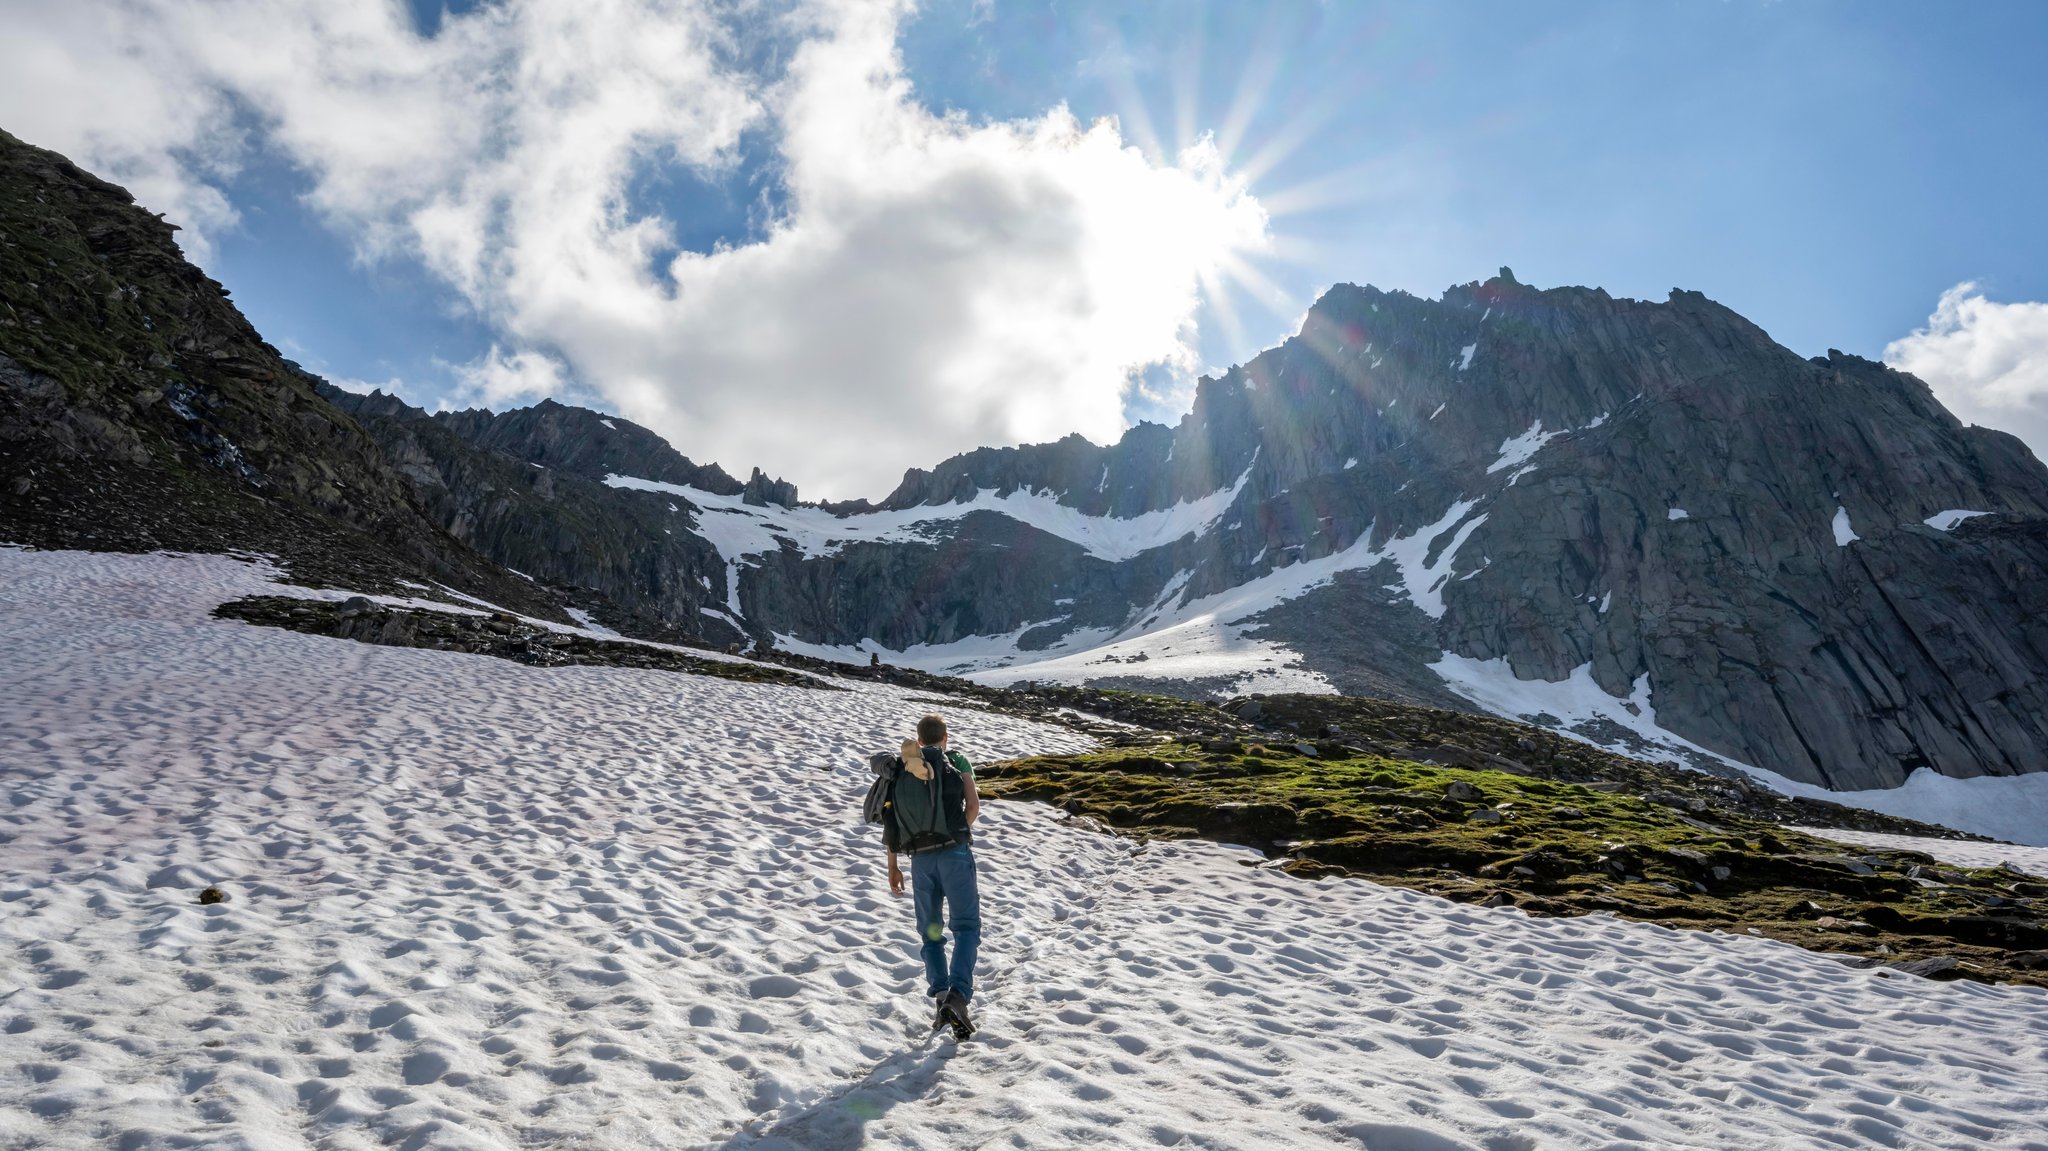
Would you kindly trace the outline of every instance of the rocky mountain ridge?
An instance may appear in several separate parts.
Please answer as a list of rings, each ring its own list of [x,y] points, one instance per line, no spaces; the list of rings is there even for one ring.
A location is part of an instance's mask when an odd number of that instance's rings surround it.
[[[1703,763],[1732,759],[1831,787],[1892,786],[1920,766],[1958,775],[2013,774],[2037,767],[2047,709],[2048,473],[2013,436],[1959,424],[1918,380],[1849,354],[1801,359],[1734,312],[1688,291],[1660,303],[1615,299],[1596,289],[1530,289],[1506,272],[1431,300],[1340,284],[1315,304],[1300,335],[1202,387],[1177,428],[1142,425],[1108,448],[1081,441],[977,451],[912,474],[880,504],[823,507],[851,537],[832,546],[785,541],[727,560],[737,582],[738,621],[754,638],[897,653],[974,647],[974,637],[1003,637],[980,667],[1008,661],[1011,675],[1222,692],[1246,680],[1205,681],[1144,644],[1152,622],[1320,563],[1329,576],[1233,620],[1339,689],[1439,705],[1492,707],[1517,685],[1589,684],[1616,705],[1611,717],[1557,717],[1618,738],[1672,733]],[[1118,554],[1083,532],[1144,523],[1220,496],[1215,516],[1155,545]],[[854,526],[885,515],[931,514],[915,537],[861,540]]]
[[[1107,448],[1081,440],[975,451],[909,475],[883,502],[811,506],[753,495],[760,534],[647,581],[640,600],[675,599],[666,617],[730,624],[756,641],[925,661],[948,670],[1215,694],[1258,686],[1255,667],[1206,676],[1149,642],[1181,615],[1263,584],[1300,583],[1208,628],[1258,640],[1335,689],[1432,705],[1498,710],[1519,685],[1612,702],[1605,715],[1552,714],[1553,722],[1625,747],[1674,746],[1706,767],[1736,761],[1830,787],[1893,786],[1920,766],[1960,775],[2027,772],[2044,744],[2048,474],[2014,437],[1958,423],[1919,381],[1853,355],[1800,359],[1734,312],[1688,291],[1660,303],[1615,299],[1596,289],[1533,289],[1507,271],[1434,300],[1340,284],[1316,303],[1300,335],[1201,387],[1179,426],[1141,425]],[[586,413],[574,448],[510,429],[541,416],[466,416],[467,443],[592,480],[636,468],[674,491],[615,491],[615,507],[687,511],[700,535],[747,513],[702,497],[740,495],[723,473],[699,480],[689,464],[621,454],[644,430]],[[560,576],[592,583],[572,547]],[[1111,536],[1169,525],[1143,547]],[[500,545],[505,563],[540,562]],[[910,521],[897,535],[863,525]]]
[[[549,401],[502,415],[479,411],[428,413],[383,392],[361,395],[322,385],[321,395],[359,422],[410,486],[413,497],[434,524],[510,569],[551,584],[587,589],[599,598],[583,607],[622,631],[725,644],[745,639],[740,629],[704,611],[724,601],[725,568],[715,548],[681,525],[669,506],[606,486],[609,473],[644,475],[711,494],[745,496],[762,486],[739,483],[715,465],[695,466],[652,433],[629,422]]]
[[[125,192],[6,136],[0,167],[0,538],[43,546],[268,550],[315,582],[428,581],[551,619],[574,607],[630,634],[924,666],[982,680],[1148,687],[1204,698],[1308,687],[1515,716],[1618,747],[1679,755],[1716,771],[1746,765],[1834,788],[1892,786],[1923,766],[1955,777],[2039,770],[2048,728],[2048,471],[2012,436],[1959,424],[1918,380],[1851,355],[1799,358],[1742,317],[1694,292],[1646,303],[1584,288],[1532,289],[1506,271],[1435,299],[1340,284],[1315,303],[1298,335],[1200,387],[1177,426],[1140,425],[1109,447],[1081,440],[974,451],[908,475],[881,503],[805,505],[787,482],[693,463],[630,421],[549,402],[519,411],[426,413],[392,397],[332,390],[281,358]]]
[[[127,191],[81,170],[62,157],[0,132],[0,540],[46,547],[260,551],[275,555],[303,581],[383,589],[404,578],[434,581],[544,616],[556,616],[554,600],[439,531],[413,506],[406,485],[359,426],[316,394],[317,382],[265,342],[228,299],[228,291],[182,258],[169,223],[137,206]]]

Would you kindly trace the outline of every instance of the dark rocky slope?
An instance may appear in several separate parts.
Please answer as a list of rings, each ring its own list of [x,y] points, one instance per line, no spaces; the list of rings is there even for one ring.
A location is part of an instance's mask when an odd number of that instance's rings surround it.
[[[536,667],[604,666],[659,671],[822,690],[844,690],[822,678],[754,661],[700,657],[672,646],[619,639],[596,639],[540,626],[507,612],[484,615],[386,606],[358,596],[340,602],[283,596],[249,596],[217,606],[214,617],[391,647],[410,647],[488,656]]]
[[[2048,729],[2048,474],[2013,436],[1960,425],[1918,380],[1851,356],[1802,361],[1730,311],[1689,292],[1656,306],[1577,289],[1534,292],[1504,276],[1427,303],[1339,287],[1318,304],[1303,336],[1251,366],[1254,375],[1310,396],[1327,383],[1383,406],[1393,445],[1358,470],[1412,478],[1421,504],[1375,503],[1379,521],[1412,522],[1455,497],[1480,498],[1481,523],[1452,563],[1435,642],[1466,657],[1507,659],[1520,677],[1559,680],[1586,663],[1600,686],[1620,697],[1647,674],[1663,726],[1736,758],[1830,787],[1890,786],[1921,765],[1960,775],[2035,770]],[[1573,428],[1528,459],[1487,474],[1501,444],[1540,421],[1545,431]],[[1996,512],[1944,533],[1921,521],[1948,508]],[[1358,346],[1376,343],[1401,370],[1360,371]],[[1300,603],[1302,613],[1336,607],[1336,588]],[[1838,515],[1859,538],[1838,544]],[[1477,344],[1468,369],[1450,365]]]
[[[507,567],[541,581],[594,591],[599,620],[625,632],[725,645],[744,638],[739,628],[706,610],[726,603],[726,569],[717,551],[691,530],[697,509],[679,497],[655,496],[605,486],[606,475],[628,475],[733,495],[762,490],[770,481],[743,486],[715,466],[694,466],[652,433],[625,421],[550,402],[501,415],[476,410],[430,415],[386,394],[357,395],[322,385],[322,395],[355,417],[410,486],[411,495],[436,526]]]
[[[0,132],[0,542],[107,550],[248,550],[275,554],[301,580],[374,589],[404,578],[427,578],[531,612],[554,615],[553,599],[437,530],[423,518],[377,448],[354,422],[315,393],[316,382],[261,339],[217,284],[181,257],[170,224],[136,206],[126,191],[82,171],[63,158]]]

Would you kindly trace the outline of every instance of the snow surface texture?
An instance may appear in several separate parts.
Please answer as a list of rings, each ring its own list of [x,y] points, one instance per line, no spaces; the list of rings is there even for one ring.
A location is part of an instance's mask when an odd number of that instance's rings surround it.
[[[883,686],[836,694],[611,668],[532,669],[488,658],[348,643],[205,618],[219,599],[266,587],[259,568],[225,560],[0,551],[0,619],[13,645],[0,679],[0,756],[11,792],[0,867],[0,1144],[47,1147],[441,1148],[1202,1147],[1525,1151],[1542,1148],[2048,1147],[2048,993],[1862,972],[1783,944],[1598,918],[1539,920],[1354,881],[1308,882],[1260,868],[1241,850],[1192,843],[1137,851],[1035,805],[991,803],[980,836],[987,934],[977,1040],[959,1047],[929,1039],[907,904],[887,895],[872,832],[857,821],[861,753],[891,743],[926,705]],[[976,757],[1075,747],[1071,732],[958,711],[959,737]],[[199,882],[220,882],[231,902],[196,906]]]
[[[1830,828],[1796,827],[1798,831],[1851,844],[1870,848],[1919,852],[1953,865],[1974,868],[2003,868],[2048,878],[2048,848],[2020,846],[2010,844],[1947,840]]]
[[[1519,679],[1507,659],[1477,660],[1447,652],[1431,667],[1452,690],[1494,714],[1545,724],[1561,734],[1642,758],[1696,767],[1711,763],[1736,768],[1783,794],[1818,799],[1933,823],[2023,844],[2048,846],[2048,772],[2012,777],[1952,778],[1927,769],[1915,770],[1899,788],[1839,792],[1794,780],[1707,749],[1658,725],[1649,676],[1638,677],[1628,698],[1612,697],[1593,679],[1591,663],[1581,665],[1565,680]]]

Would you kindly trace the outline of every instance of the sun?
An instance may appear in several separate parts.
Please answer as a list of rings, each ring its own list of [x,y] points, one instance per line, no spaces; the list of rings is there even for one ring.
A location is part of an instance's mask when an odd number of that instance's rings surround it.
[[[1202,249],[1195,267],[1202,317],[1214,323],[1222,343],[1236,358],[1248,358],[1264,332],[1254,332],[1252,310],[1290,324],[1299,318],[1309,302],[1283,282],[1289,270],[1309,267],[1319,254],[1315,245],[1285,227],[1288,219],[1362,200],[1374,174],[1369,168],[1327,169],[1300,175],[1302,153],[1342,110],[1344,99],[1334,94],[1303,99],[1282,90],[1285,54],[1279,34],[1262,35],[1243,59],[1227,102],[1217,108],[1204,108],[1204,43],[1199,28],[1174,57],[1166,78],[1166,115],[1159,116],[1138,83],[1131,56],[1112,44],[1103,74],[1123,140],[1154,163],[1182,171],[1213,193],[1213,202],[1255,204],[1261,225],[1255,230],[1205,227],[1193,219],[1177,230]],[[1283,168],[1294,176],[1287,184],[1275,180]],[[1171,136],[1161,135],[1162,123],[1170,126]]]

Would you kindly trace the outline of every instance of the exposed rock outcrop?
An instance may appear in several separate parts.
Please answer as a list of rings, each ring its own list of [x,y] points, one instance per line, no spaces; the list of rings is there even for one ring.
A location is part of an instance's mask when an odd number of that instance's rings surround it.
[[[431,415],[381,391],[362,396],[323,386],[323,394],[357,419],[411,486],[412,495],[434,523],[503,566],[545,582],[593,590],[628,616],[608,623],[632,634],[662,635],[723,645],[744,635],[718,608],[726,602],[728,572],[717,550],[693,529],[699,509],[683,497],[626,492],[603,483],[608,475],[629,475],[730,496],[746,489],[716,466],[695,466],[652,433],[629,422],[549,401],[511,412],[464,411]]]
[[[1348,287],[1332,290],[1311,314],[1303,336],[1252,365],[1252,376],[1366,395],[1395,444],[1359,465],[1434,491],[1419,506],[1375,501],[1376,524],[1410,521],[1463,496],[1484,516],[1447,567],[1436,639],[1445,650],[1477,659],[1506,659],[1519,677],[1559,681],[1583,665],[1610,695],[1625,696],[1647,675],[1661,725],[1742,761],[1835,787],[1889,786],[1922,765],[1959,775],[2036,769],[2048,714],[2048,473],[2013,436],[1959,424],[1917,379],[1848,355],[1801,361],[1742,318],[1694,293],[1675,292],[1665,305],[1616,300],[1579,288],[1537,292],[1502,278],[1452,291],[1433,305]],[[1948,508],[1991,512],[1945,532],[1923,522]],[[1375,370],[1358,367],[1369,344],[1394,362]]]
[[[0,540],[43,546],[125,550],[254,550],[276,555],[302,580],[375,588],[406,577],[433,579],[526,611],[553,616],[554,601],[434,528],[409,500],[405,486],[357,424],[316,394],[316,382],[261,339],[216,283],[182,258],[170,224],[138,207],[126,191],[86,173],[60,156],[0,132]]]

